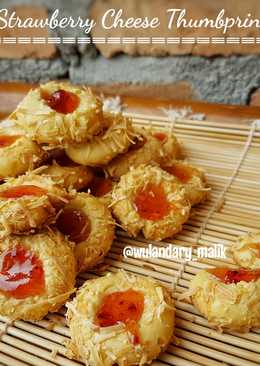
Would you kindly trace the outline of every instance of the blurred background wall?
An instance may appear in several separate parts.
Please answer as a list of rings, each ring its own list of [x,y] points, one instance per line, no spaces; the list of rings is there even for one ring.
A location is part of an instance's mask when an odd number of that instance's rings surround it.
[[[20,80],[30,82],[37,82],[52,79],[69,78],[72,82],[93,85],[103,85],[105,89],[116,94],[119,90],[126,94],[143,94],[157,98],[196,99],[220,103],[260,105],[259,89],[260,85],[260,45],[255,44],[243,45],[170,45],[99,45],[74,43],[38,45],[28,44],[11,45],[2,43],[0,47],[0,81]],[[249,11],[260,17],[259,0],[250,0],[246,2],[238,0],[222,0],[215,2],[208,0],[134,0],[128,1],[110,0],[0,0],[0,8],[14,8],[21,17],[43,18],[50,15],[56,8],[60,8],[60,16],[87,17],[99,18],[110,7],[124,8],[124,14],[128,16],[163,16],[166,8],[187,8],[193,17],[213,16],[222,8],[226,8],[229,15],[236,14],[244,15]],[[0,37],[22,36],[63,37],[87,37],[81,29],[35,30],[14,30],[0,30]],[[153,33],[128,30],[106,31],[97,27],[91,37],[124,36],[140,36],[151,37],[170,36],[169,31],[163,27]],[[258,37],[257,33],[249,31],[233,30],[231,36],[248,37]],[[177,36],[210,36],[219,34],[199,33],[183,30]]]

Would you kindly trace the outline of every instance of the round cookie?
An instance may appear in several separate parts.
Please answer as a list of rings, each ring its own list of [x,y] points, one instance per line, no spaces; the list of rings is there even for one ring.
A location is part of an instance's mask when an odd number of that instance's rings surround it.
[[[0,186],[0,236],[4,236],[13,233],[15,234],[30,233],[43,226],[52,223],[55,219],[58,212],[71,197],[65,190],[54,184],[50,178],[36,175],[36,174],[31,173],[15,178],[11,178],[5,183]]]
[[[102,122],[103,114],[101,101],[93,95],[91,91],[83,87],[74,86],[68,83],[52,81],[30,91],[18,106],[11,116],[19,125],[23,129],[27,135],[39,144],[45,144],[64,147],[67,143],[79,143],[84,142],[91,138],[102,130]]]
[[[111,214],[106,205],[97,198],[87,193],[78,193],[77,196],[66,205],[63,211],[58,218],[56,224],[58,229],[64,234],[68,236],[70,240],[76,243],[75,252],[78,272],[88,270],[101,262],[111,247],[114,237],[114,223]]]
[[[1,315],[6,316],[12,319],[20,319],[32,321],[40,320],[49,312],[55,312],[65,303],[74,290],[75,278],[76,274],[75,269],[75,261],[72,244],[68,242],[62,234],[56,231],[46,231],[30,236],[10,236],[0,241],[0,311]]]
[[[245,268],[254,269],[260,269],[260,232],[255,233],[249,233],[246,235],[239,238],[232,246],[231,250],[234,261],[240,266]]]
[[[218,329],[246,332],[252,328],[260,326],[260,270],[253,271],[241,269],[235,270],[231,270],[227,268],[217,268],[213,269],[200,271],[191,281],[190,287],[192,302],[198,309],[208,320],[210,325]]]
[[[91,168],[78,165],[64,166],[59,165],[55,160],[52,164],[44,167],[40,171],[41,175],[49,177],[57,184],[64,188],[68,190],[74,189],[78,191],[84,188],[89,185],[93,178],[93,173]]]
[[[67,316],[71,334],[71,341],[68,345],[68,355],[81,360],[90,366],[111,366],[115,364],[122,366],[139,365],[149,364],[158,356],[161,351],[165,350],[171,339],[174,327],[174,308],[173,301],[168,291],[153,279],[131,275],[123,271],[121,271],[96,279],[87,281],[72,302],[67,304],[68,309]]]
[[[35,168],[46,158],[46,153],[35,143],[25,136],[23,132],[17,127],[14,121],[10,120],[9,121],[5,121],[0,124],[0,179],[11,177],[15,177]]]
[[[148,164],[152,162],[155,162],[159,164],[171,158],[178,158],[180,155],[180,146],[175,136],[169,133],[167,134],[161,131],[154,132],[144,130],[146,129],[135,128],[139,135],[139,137],[135,139],[135,144],[132,144],[127,152],[118,156],[114,159],[104,168],[107,175],[115,179],[119,179],[122,175],[127,173],[131,167],[136,168],[143,164]]]
[[[162,169],[166,171],[170,174],[177,178],[180,183],[184,185],[186,198],[187,198],[192,206],[200,203],[206,200],[208,193],[209,189],[207,187],[205,174],[204,174],[203,170],[196,167],[184,161],[174,160],[176,161],[167,162],[161,165]]]
[[[138,168],[132,169],[129,172],[122,176],[119,182],[113,190],[111,207],[114,215],[118,220],[122,226],[131,236],[136,236],[141,230],[147,239],[160,240],[171,236],[180,231],[184,222],[189,218],[190,206],[185,197],[184,187],[172,176],[157,166],[147,165],[140,165]]]
[[[133,129],[131,119],[127,118],[120,114],[107,113],[104,116],[104,125],[107,127],[103,133],[95,137],[89,142],[82,144],[67,146],[66,153],[70,159],[79,164],[90,166],[100,166],[105,165],[116,156],[126,151],[131,144],[135,136],[135,133]]]

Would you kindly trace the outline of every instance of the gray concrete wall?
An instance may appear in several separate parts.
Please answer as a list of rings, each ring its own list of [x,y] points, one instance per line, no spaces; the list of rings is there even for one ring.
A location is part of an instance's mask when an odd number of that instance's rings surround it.
[[[0,60],[0,80],[20,80],[36,82],[60,78],[70,78],[72,82],[92,84],[120,82],[154,84],[152,83],[173,83],[177,81],[188,81],[202,100],[219,103],[246,104],[252,91],[260,86],[260,56],[234,56],[227,58],[222,57],[208,58],[193,56],[181,56],[160,58],[146,57],[139,57],[133,58],[123,55],[118,56],[108,60],[99,55],[93,46],[81,47],[74,45],[59,45],[59,56],[52,60]],[[86,13],[91,0],[34,0],[33,4],[40,4],[45,6],[51,11],[56,8],[61,9],[61,15],[69,15],[78,16]],[[32,0],[0,0],[1,8],[11,6],[15,4],[32,4]],[[60,36],[82,36],[83,34],[76,30],[59,30],[56,34]]]

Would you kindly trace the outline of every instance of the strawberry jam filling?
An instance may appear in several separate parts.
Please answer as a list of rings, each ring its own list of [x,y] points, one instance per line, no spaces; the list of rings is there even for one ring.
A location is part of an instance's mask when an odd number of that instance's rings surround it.
[[[111,191],[112,189],[112,181],[111,179],[102,177],[96,176],[92,181],[89,187],[89,190],[90,188],[92,194],[97,197],[101,197],[105,195]]]
[[[157,132],[153,133],[153,136],[158,140],[162,142],[166,140],[167,139],[167,135],[165,133],[161,132]]]
[[[85,214],[85,213],[78,209],[70,208],[65,208],[58,218],[56,223],[57,227],[64,235],[68,236],[71,241],[78,243],[86,240],[89,236],[91,229],[91,224],[89,218]]]
[[[12,187],[8,189],[1,192],[0,193],[0,197],[2,198],[11,199],[15,199],[20,198],[24,196],[41,196],[45,194],[46,194],[46,190],[40,187],[32,185],[22,185],[20,186]]]
[[[168,201],[163,188],[161,185],[157,185],[152,183],[148,183],[145,187],[139,189],[135,198],[134,203],[137,211],[141,218],[153,221],[156,221],[162,219],[169,214],[171,207],[170,203]]]
[[[75,94],[71,92],[61,89],[56,91],[50,95],[46,95],[42,92],[42,97],[46,102],[49,107],[59,113],[66,114],[73,113],[79,105],[80,101],[79,97]]]
[[[0,138],[0,148],[4,148],[9,146],[13,144],[17,139],[21,137],[21,136],[18,135],[14,136],[5,135],[1,135]]]
[[[225,268],[215,268],[213,269],[208,269],[207,271],[209,272],[218,278],[218,279],[226,284],[237,283],[242,281],[249,282],[258,280],[260,277],[260,270],[248,270],[246,269],[232,270]]]
[[[164,170],[168,172],[170,174],[174,176],[178,179],[183,183],[187,183],[188,182],[192,179],[194,172],[192,168],[187,166],[183,166],[176,164],[174,164],[168,167],[164,167]]]
[[[3,252],[0,257],[0,291],[6,295],[18,299],[23,299],[29,297],[43,294],[45,287],[44,269],[41,260],[35,255],[29,251],[19,246],[17,246]]]
[[[143,313],[144,307],[144,297],[141,292],[130,289],[126,291],[120,291],[109,294],[104,297],[96,315],[96,324],[102,327],[107,327],[112,326],[120,322],[124,323],[127,329],[133,336],[133,344],[140,344],[141,342],[139,330],[138,323]]]

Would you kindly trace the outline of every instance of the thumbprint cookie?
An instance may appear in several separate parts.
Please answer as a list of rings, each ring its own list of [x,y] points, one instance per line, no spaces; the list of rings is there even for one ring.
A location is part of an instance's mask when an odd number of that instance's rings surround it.
[[[192,302],[198,309],[208,320],[211,326],[220,330],[229,330],[243,332],[248,332],[251,328],[260,326],[260,270],[255,270],[220,268],[215,268],[201,271],[193,278],[190,285]]]
[[[122,366],[139,365],[149,364],[158,356],[160,352],[166,349],[172,337],[174,328],[174,308],[173,301],[167,289],[151,278],[147,278],[131,275],[123,271],[120,271],[100,278],[87,281],[79,291],[73,301],[67,304],[68,309],[67,316],[71,334],[71,341],[68,345],[68,357],[76,358],[91,366],[111,366],[115,364]]]
[[[63,147],[69,143],[81,143],[91,138],[102,129],[102,122],[103,114],[101,101],[93,95],[91,91],[87,88],[74,86],[68,83],[52,81],[30,91],[18,106],[11,116],[25,132],[27,136],[31,138],[39,144],[44,144]]]
[[[11,178],[5,183],[0,186],[0,234],[3,236],[13,233],[15,234],[30,233],[40,228],[44,225],[48,225],[54,221],[58,212],[70,199],[70,195],[65,190],[54,184],[50,178],[36,175],[32,173],[27,174],[16,178]]]
[[[83,144],[79,144],[69,145],[66,152],[70,159],[79,164],[90,166],[100,166],[105,165],[111,161],[117,155],[125,152],[131,144],[135,136],[135,133],[133,128],[131,119],[125,117],[121,114],[116,114],[107,112],[104,116],[104,126],[107,126],[102,133],[92,138],[92,140]]]
[[[185,196],[185,192],[183,187],[174,177],[157,166],[147,165],[141,165],[137,168],[131,170],[123,176],[113,190],[112,195],[112,203],[111,205],[114,215],[122,226],[131,236],[136,236],[141,230],[147,239],[160,240],[172,236],[180,231],[183,223],[187,221],[190,211],[190,205]]]
[[[75,251],[78,273],[89,269],[101,262],[111,247],[114,237],[114,222],[110,212],[105,204],[97,198],[87,193],[78,193],[75,198],[70,201],[64,208],[57,220],[56,227],[64,234],[68,236],[69,240],[75,243]]]
[[[49,312],[55,312],[65,303],[74,290],[75,278],[76,274],[75,267],[75,261],[72,244],[60,233],[56,231],[45,231],[39,234],[24,236],[10,236],[0,241],[0,314],[8,317],[12,319],[20,319],[32,321],[41,319]]]

